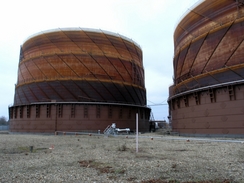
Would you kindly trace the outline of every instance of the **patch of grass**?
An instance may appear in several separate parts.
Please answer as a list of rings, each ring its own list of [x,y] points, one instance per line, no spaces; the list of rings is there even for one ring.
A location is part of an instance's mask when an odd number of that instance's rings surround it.
[[[136,154],[136,158],[142,159],[145,160],[151,160],[155,158],[153,156],[149,154],[144,153],[142,154]]]
[[[125,169],[121,168],[120,169],[116,169],[115,172],[117,174],[123,174],[127,171]]]
[[[8,149],[3,149],[1,152],[5,154],[18,154],[25,153],[27,155],[29,153],[36,153],[40,151],[44,151],[44,152],[49,148],[34,148],[34,145],[32,148],[29,146],[17,146],[19,147]]]
[[[242,149],[239,149],[238,154],[239,158],[242,160],[244,159],[244,148],[240,148]]]
[[[30,149],[27,147],[26,147],[21,146],[16,148],[20,151],[26,151]]]
[[[25,153],[29,152],[32,153],[36,153],[42,151],[46,152],[46,150],[50,149],[48,148],[34,148],[34,147],[33,145],[31,149],[31,146],[21,146],[17,148],[17,151],[21,153]]]
[[[17,151],[21,152],[19,153],[31,152],[35,152],[34,151],[36,152],[36,150],[34,150],[34,146],[32,149],[32,151],[31,150],[31,148],[26,146],[19,146],[21,147],[17,147]]]
[[[34,150],[39,151],[46,150],[50,148],[37,148]]]

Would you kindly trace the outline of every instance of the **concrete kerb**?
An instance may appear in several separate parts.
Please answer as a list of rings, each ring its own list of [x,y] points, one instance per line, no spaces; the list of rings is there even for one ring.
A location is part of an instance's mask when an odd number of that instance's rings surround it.
[[[147,138],[150,140],[156,139],[159,140],[181,140],[189,142],[192,141],[197,141],[214,142],[232,143],[244,143],[244,140],[242,139],[230,139],[226,138],[222,139],[208,137],[204,138],[188,137],[181,137],[171,136],[173,137],[165,136],[154,136],[140,135],[137,137],[142,138]],[[96,136],[113,137],[123,137],[128,139],[131,138],[136,138],[136,135],[117,135],[119,134],[114,135],[110,135],[98,133],[77,132],[69,132],[57,131],[56,130],[55,135],[61,134],[62,135],[81,135]]]

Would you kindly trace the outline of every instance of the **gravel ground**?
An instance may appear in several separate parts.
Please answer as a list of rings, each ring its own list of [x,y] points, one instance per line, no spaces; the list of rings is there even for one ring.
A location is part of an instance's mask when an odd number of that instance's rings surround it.
[[[233,143],[227,142],[215,142],[206,140],[198,141],[184,139],[180,140],[176,137],[162,136],[151,134],[143,134],[139,139],[139,150],[136,154],[136,141],[134,136],[121,135],[116,137],[112,136],[80,135],[37,135],[15,134],[0,134],[0,161],[1,165],[0,176],[0,182],[18,182],[22,183],[27,182],[49,182],[56,183],[67,182],[78,183],[83,182],[92,183],[125,182],[157,183],[200,182],[216,182],[220,183],[237,182],[239,183],[244,182],[244,144],[240,142]],[[30,149],[33,145],[33,150]]]

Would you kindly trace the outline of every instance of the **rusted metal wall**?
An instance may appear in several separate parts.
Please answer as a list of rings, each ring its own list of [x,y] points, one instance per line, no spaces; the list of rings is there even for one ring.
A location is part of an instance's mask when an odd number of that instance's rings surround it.
[[[173,130],[187,134],[195,133],[202,134],[244,134],[244,124],[242,123],[244,98],[242,89],[244,77],[244,33],[244,3],[241,1],[217,0],[216,1],[206,0],[192,10],[180,21],[175,30],[174,37],[175,48],[174,63],[174,85],[170,87],[169,104]],[[236,105],[235,113],[225,113],[230,110]],[[218,91],[224,90],[226,91],[222,96]],[[227,110],[222,109],[223,101]]]
[[[141,121],[141,130],[148,130],[148,124],[143,121],[149,121],[150,113],[150,109],[146,107],[146,94],[143,63],[142,58],[142,51],[139,45],[133,41],[121,35],[99,30],[78,28],[76,29],[64,29],[52,30],[39,33],[27,39],[21,47],[18,74],[18,78],[15,90],[14,105],[9,109],[10,113],[11,131],[46,131],[48,132],[56,130],[86,130],[90,131],[105,128],[113,121],[120,124],[124,127],[133,128],[132,120],[122,120],[118,115],[102,118],[95,115],[93,107],[85,108],[87,115],[89,112],[89,120],[78,115],[71,117],[73,108],[80,108],[80,105],[87,106],[87,102],[92,106],[106,105],[110,106],[110,111],[117,111],[118,105],[126,109],[123,113],[128,113],[131,106],[141,112],[144,116]],[[54,108],[54,104],[62,105],[62,115],[59,123],[54,127],[57,111],[53,112]],[[28,117],[27,111],[20,117],[23,112],[15,112],[15,110],[33,110],[34,103],[37,107],[35,113],[40,116],[33,118],[32,114]],[[45,105],[52,107],[52,115],[47,114],[49,109],[43,109]],[[37,114],[38,110],[41,114]],[[135,111],[134,113],[129,115],[135,115]]]
[[[181,134],[188,134],[197,135],[201,134],[210,135],[240,135],[244,136],[244,101],[243,97],[244,89],[244,85],[239,85],[234,87],[235,93],[235,98],[231,98],[229,91],[227,87],[223,87],[215,89],[198,92],[198,99],[199,103],[196,102],[195,94],[191,93],[174,99],[169,103],[173,105],[171,109],[172,126],[173,130],[178,132]],[[178,104],[176,100],[179,100]]]
[[[148,120],[150,116],[150,112],[147,108],[134,106],[111,105],[101,104],[83,104],[79,103],[79,104],[48,103],[16,106],[10,108],[10,130],[13,132],[29,132],[50,133],[55,131],[74,132],[98,132],[99,129],[102,133],[105,128],[115,122],[118,128],[129,128],[135,132],[135,117],[137,112],[139,115],[139,127],[140,131],[149,131],[149,124]]]
[[[19,105],[31,103],[55,100],[58,102],[77,101],[81,102],[86,101],[115,102],[128,103],[142,105],[146,105],[146,93],[144,81],[144,72],[142,60],[142,52],[139,46],[134,42],[118,35],[114,35],[110,33],[107,34],[101,31],[76,29],[78,30],[61,30],[44,32],[28,39],[23,45],[21,49],[21,56],[18,73],[18,80],[15,93],[14,105]]]

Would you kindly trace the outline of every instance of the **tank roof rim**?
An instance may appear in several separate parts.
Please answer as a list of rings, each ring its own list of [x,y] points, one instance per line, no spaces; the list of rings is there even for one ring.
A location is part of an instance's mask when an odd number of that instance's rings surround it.
[[[59,28],[47,29],[33,34],[29,36],[23,41],[22,45],[23,45],[29,40],[40,35],[48,33],[60,32],[67,31],[82,31],[98,33],[102,33],[104,34],[109,35],[120,38],[124,40],[126,40],[132,43],[141,49],[142,49],[140,45],[132,39],[128,37],[121,35],[121,34],[106,30],[99,29],[93,28],[75,27],[62,27],[64,28]]]
[[[52,104],[79,104],[90,105],[88,104],[95,105],[113,105],[120,106],[118,105],[132,107],[146,108],[151,109],[150,106],[146,105],[138,105],[134,104],[118,103],[102,102],[55,102],[49,101],[51,102],[35,102],[27,104],[15,105],[8,105],[12,107],[18,106],[29,105],[37,105]]]
[[[186,17],[189,13],[190,12],[196,8],[201,4],[205,2],[205,0],[199,0],[196,2],[185,11],[183,13],[179,18],[175,25],[174,30],[175,30],[174,33],[178,27],[183,20],[183,19],[187,18]]]

